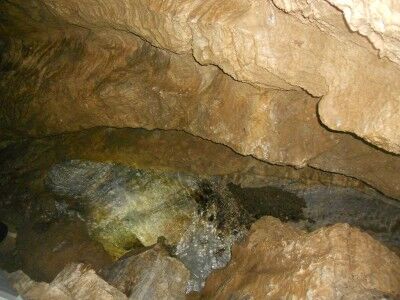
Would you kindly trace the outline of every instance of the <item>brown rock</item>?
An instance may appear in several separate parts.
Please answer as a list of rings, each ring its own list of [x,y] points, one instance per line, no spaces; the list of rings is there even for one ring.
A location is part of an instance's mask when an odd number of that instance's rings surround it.
[[[267,299],[295,298],[300,299],[373,299],[376,295],[400,295],[400,258],[365,233],[346,224],[337,224],[330,227],[325,227],[308,234],[293,228],[272,217],[265,217],[254,223],[247,238],[240,244],[234,248],[232,260],[226,268],[216,272],[208,278],[202,295],[204,299]]]
[[[129,296],[129,299],[141,300],[162,299],[185,299],[185,294],[187,283],[190,277],[190,273],[181,262],[176,259],[169,256],[167,250],[163,248],[162,244],[158,244],[140,253],[134,254],[131,256],[122,258],[104,271],[104,276],[108,282]]]
[[[400,157],[383,152],[349,135],[335,133],[320,125],[320,120],[332,129],[354,133],[386,150],[399,153],[399,81],[400,69],[396,64],[376,56],[376,52],[364,37],[349,31],[341,13],[326,1],[250,1],[181,1],[95,1],[89,5],[79,1],[13,0],[4,4],[2,15],[5,24],[0,33],[4,38],[1,67],[3,71],[0,92],[3,96],[0,112],[0,128],[12,128],[34,135],[52,134],[99,126],[177,129],[226,145],[242,154],[251,155],[271,163],[299,167],[309,166],[358,178],[393,198],[400,198],[400,186],[396,174],[400,168]],[[387,41],[397,33],[386,30],[382,37]],[[368,5],[359,18],[364,20],[370,10]],[[209,66],[199,65],[193,58],[191,51],[198,62]],[[137,34],[149,42],[145,42],[132,33]],[[323,99],[312,97],[304,90]],[[356,24],[370,24],[368,20]],[[80,25],[72,26],[65,21]],[[344,146],[346,153],[339,152]],[[359,4],[354,2],[351,10]]]
[[[151,42],[155,46],[179,53],[191,52],[200,63],[217,65],[233,78],[248,83],[287,90],[297,90],[304,89],[314,96],[324,96],[319,106],[319,112],[322,122],[332,129],[354,133],[372,143],[394,153],[400,153],[400,143],[398,113],[400,102],[398,97],[400,69],[398,65],[378,58],[373,48],[357,34],[348,32],[340,11],[324,1],[319,1],[316,9],[307,9],[306,1],[285,1],[285,5],[278,6],[284,1],[275,1],[278,7],[271,1],[258,0],[249,2],[244,0],[228,1],[213,0],[203,1],[166,0],[161,2],[149,0],[138,2],[123,1],[113,2],[98,0],[89,5],[76,0],[61,3],[53,0],[41,0],[37,5],[45,7],[58,17],[72,23],[89,28],[112,28],[118,31],[132,32]],[[328,1],[343,9],[348,24],[368,37],[376,44],[377,30],[384,30],[385,23],[395,29],[379,35],[395,41],[398,34],[398,23],[391,21],[392,17],[387,13],[360,24],[352,19],[349,12],[366,15],[373,10],[373,3],[364,10],[362,4]],[[304,10],[301,20],[290,14],[290,9]],[[387,9],[394,8],[393,17],[400,9],[386,1]],[[396,59],[396,55],[390,55],[398,50],[398,44],[394,43],[393,50],[389,52],[389,56]],[[369,25],[373,28],[367,32],[363,29]]]

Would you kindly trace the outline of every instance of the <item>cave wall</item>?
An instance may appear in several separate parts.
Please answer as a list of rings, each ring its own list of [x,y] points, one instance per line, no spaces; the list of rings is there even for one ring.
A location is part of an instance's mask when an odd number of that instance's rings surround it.
[[[308,4],[303,1],[111,1],[91,1],[11,0],[1,3],[1,37],[0,126],[4,129],[12,129],[34,136],[49,135],[99,126],[177,129],[226,145],[243,155],[251,155],[270,163],[300,167],[308,166],[357,178],[374,187],[391,197],[400,199],[400,187],[397,176],[400,165],[400,133],[399,108],[400,72],[396,57],[395,44],[384,43],[396,32],[382,34],[383,43],[372,42],[391,60],[379,57],[367,38],[348,30],[346,23],[353,24],[341,12],[326,1],[319,1]],[[359,31],[368,37],[372,36],[371,32]],[[331,130],[350,132],[351,135]]]

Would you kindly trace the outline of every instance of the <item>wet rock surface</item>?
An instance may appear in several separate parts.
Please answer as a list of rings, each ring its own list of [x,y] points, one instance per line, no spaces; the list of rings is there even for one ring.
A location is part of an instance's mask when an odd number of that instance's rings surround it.
[[[186,174],[174,173],[166,173],[135,169],[112,164],[97,163],[86,161],[71,161],[56,165],[50,170],[47,180],[47,187],[57,195],[70,197],[77,200],[77,209],[88,224],[89,231],[92,237],[102,243],[106,250],[115,257],[119,257],[132,248],[142,244],[146,246],[154,244],[159,236],[165,236],[170,243],[176,243],[190,222],[196,207],[193,194],[199,189],[200,179]]]
[[[304,299],[308,298],[325,299],[373,299],[377,296],[391,295],[396,298],[400,293],[400,258],[367,234],[345,224],[339,224],[319,229],[310,234],[287,225],[272,217],[263,217],[252,225],[250,232],[244,241],[233,248],[232,260],[227,267],[212,274],[207,280],[205,288],[202,293],[203,299],[260,299],[297,298]]]
[[[74,207],[74,201],[58,202],[58,207],[66,212],[76,211],[85,220],[91,237],[100,242],[109,253],[115,257],[120,257],[131,249],[154,244],[161,235],[173,248],[172,253],[181,260],[191,272],[191,279],[187,286],[187,291],[200,290],[207,276],[214,270],[225,266],[230,258],[230,249],[234,241],[240,237],[254,218],[241,207],[217,178],[204,179],[183,173],[169,173],[135,169],[118,165],[74,160],[53,166],[49,172],[46,185],[54,194],[71,197],[79,202],[79,207]]]

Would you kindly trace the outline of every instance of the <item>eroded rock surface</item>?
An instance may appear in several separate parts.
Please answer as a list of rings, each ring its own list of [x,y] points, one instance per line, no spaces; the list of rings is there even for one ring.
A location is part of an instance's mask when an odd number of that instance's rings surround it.
[[[5,25],[1,28],[2,46],[2,82],[0,88],[3,96],[0,111],[2,128],[12,128],[35,135],[51,134],[100,126],[178,129],[227,145],[239,153],[248,154],[272,163],[300,167],[308,166],[357,178],[395,198],[400,198],[400,185],[396,178],[400,167],[399,156],[383,152],[349,135],[332,132],[321,126],[320,121],[332,129],[354,133],[386,150],[399,154],[399,66],[385,59],[379,59],[374,50],[365,38],[349,31],[340,11],[326,1],[256,1],[146,1],[136,2],[128,1],[83,3],[75,1],[62,2],[46,0],[26,1],[13,0],[3,4],[2,16]],[[386,41],[392,32],[396,37],[396,27],[389,26],[383,35]],[[385,24],[392,24],[397,8],[389,5],[393,9]],[[323,99],[312,97],[302,89]],[[330,1],[339,6],[347,4]],[[358,7],[355,1],[350,7]]]
[[[400,294],[400,259],[395,254],[366,234],[345,224],[337,224],[329,227],[325,227],[308,234],[283,223],[273,217],[265,217],[253,224],[248,236],[243,242],[233,248],[232,260],[226,268],[212,274],[207,281],[202,296],[206,299],[227,299],[231,298],[240,299],[290,298],[345,299],[368,299],[378,295],[382,296],[386,294],[395,296]]]
[[[319,1],[309,4],[305,1],[226,1],[208,0],[178,1],[166,0],[161,2],[149,0],[138,2],[124,1],[112,2],[99,0],[89,4],[78,1],[59,2],[50,0],[34,1],[38,15],[44,16],[46,11],[52,14],[46,18],[51,21],[55,16],[61,20],[98,32],[111,29],[117,32],[121,40],[128,44],[129,37],[121,37],[128,32],[136,34],[158,47],[177,53],[192,53],[199,63],[216,65],[235,79],[255,85],[286,90],[305,90],[316,97],[324,96],[319,105],[319,115],[323,123],[332,129],[354,133],[368,141],[389,151],[400,154],[400,144],[398,114],[400,102],[398,95],[400,69],[398,65],[387,60],[378,58],[372,46],[358,34],[348,32],[347,23],[353,29],[370,38],[373,44],[387,53],[389,57],[397,61],[398,51],[398,5],[377,1],[364,6],[358,1]],[[333,5],[343,10],[347,25],[339,12]]]
[[[77,262],[83,263],[91,266],[96,272],[113,261],[111,256],[107,253],[99,242],[93,240],[88,234],[86,225],[80,218],[74,217],[65,218],[49,223],[33,223],[29,222],[20,228],[16,248],[17,254],[24,271],[34,280],[49,282],[53,280],[64,267],[70,263]]]

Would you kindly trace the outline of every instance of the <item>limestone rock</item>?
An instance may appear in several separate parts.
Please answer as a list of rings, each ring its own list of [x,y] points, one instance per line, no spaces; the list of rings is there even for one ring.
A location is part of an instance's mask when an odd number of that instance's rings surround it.
[[[129,299],[141,300],[162,299],[185,299],[185,294],[187,283],[189,279],[190,273],[181,262],[174,258],[170,257],[167,250],[163,248],[162,244],[156,244],[155,246],[140,253],[134,254],[130,256],[122,258],[109,267],[104,272],[104,276],[108,282],[129,296]]]
[[[370,299],[374,296],[387,294],[395,296],[400,294],[400,258],[366,234],[345,224],[337,224],[329,227],[325,227],[308,234],[293,228],[271,217],[265,217],[254,223],[247,238],[240,244],[233,249],[232,260],[228,267],[212,274],[207,281],[202,296],[206,299],[227,299],[231,298],[240,299],[290,298],[343,299]]]
[[[365,2],[357,0],[328,0],[330,3],[338,8],[342,11],[347,23],[352,30],[358,32],[362,35],[367,36],[375,48],[379,49],[380,56],[386,56],[390,59],[400,65],[400,6],[399,2],[390,0],[377,0]]]
[[[373,143],[396,153],[399,135],[398,108],[398,67],[393,63],[377,58],[371,46],[361,35],[349,32],[340,12],[325,1],[274,1],[274,5],[268,1],[215,1],[168,1],[114,2],[94,1],[93,6],[77,1],[25,1],[5,3],[2,16],[8,25],[3,28],[2,77],[1,92],[4,96],[0,112],[0,127],[14,128],[36,135],[51,134],[99,126],[179,129],[227,145],[239,153],[253,156],[272,163],[303,167],[307,165],[357,178],[398,199],[400,186],[393,175],[399,168],[399,156],[388,155],[348,135],[334,133],[321,126],[320,119],[334,129],[356,133]],[[201,66],[188,54],[192,49],[197,61],[206,64],[216,64],[235,79],[249,83],[237,82],[214,66]],[[343,146],[355,152],[352,157],[335,151]],[[140,35],[155,45],[172,51],[165,51],[151,46],[130,32]],[[28,29],[21,20],[26,15],[35,15]],[[315,95],[323,96],[321,101],[303,92],[300,87]],[[66,21],[81,25],[87,29],[68,25]],[[380,166],[359,168],[372,162]]]
[[[13,284],[14,288],[27,300],[66,300],[85,299],[90,300],[94,299],[105,300],[120,300],[127,299],[125,295],[100,278],[93,270],[82,264],[70,264],[61,272],[57,276],[50,284],[42,282],[37,282],[33,281],[21,271],[14,272],[9,275],[9,279]]]
[[[61,3],[53,0],[38,1],[38,6],[43,6],[61,19],[90,29],[112,28],[118,31],[132,32],[151,42],[155,46],[179,53],[192,52],[199,63],[217,65],[235,79],[257,85],[288,90],[304,89],[315,96],[324,96],[319,105],[319,115],[323,123],[331,129],[354,133],[366,140],[389,151],[400,154],[400,144],[398,114],[400,103],[398,93],[400,85],[397,79],[400,74],[399,66],[386,60],[379,59],[370,45],[361,41],[358,34],[335,35],[330,32],[344,32],[345,24],[336,8],[323,1],[318,1],[319,6],[318,13],[332,18],[315,22],[318,17],[302,12],[303,21],[279,8],[279,3],[284,2],[285,7],[307,2],[303,1],[277,1],[278,7],[272,1],[248,1],[242,0],[230,1],[210,0],[205,2],[200,0],[186,1],[166,0],[161,2],[149,0],[139,2],[123,1],[113,2],[98,0],[89,5],[76,0]],[[387,1],[381,7],[377,22],[375,16],[358,26],[360,18],[350,16],[350,12],[366,16],[382,2],[376,1],[363,8],[362,3],[331,0],[333,4],[344,10],[345,17],[350,25],[369,37],[376,44],[376,32],[386,25],[390,28],[384,37],[388,36],[397,52],[398,22],[394,20],[398,14],[398,7]],[[363,25],[372,25],[368,33],[363,29]],[[393,7],[393,14],[387,11]]]
[[[400,167],[400,159],[394,155],[388,155],[352,137],[342,134],[336,134],[321,127],[316,114],[316,108],[318,100],[298,91],[273,91],[252,86],[235,81],[213,67],[201,67],[189,57],[176,55],[157,49],[130,35],[112,32],[87,36],[81,32],[65,36],[66,44],[56,35],[47,38],[41,37],[36,41],[31,37],[21,40],[15,39],[9,44],[10,50],[5,52],[4,62],[15,67],[3,76],[4,84],[5,103],[1,111],[3,126],[16,128],[34,134],[50,134],[102,125],[117,127],[137,127],[171,129],[179,129],[227,145],[239,153],[252,155],[272,163],[303,167],[308,165],[358,178],[395,198],[399,198],[400,186],[394,174]],[[30,81],[24,80],[26,64],[30,66],[35,74]],[[25,52],[26,47],[37,47],[37,42],[41,45],[39,51]],[[38,67],[35,62],[42,57],[46,57],[42,67]],[[19,82],[20,89],[7,89],[15,82]],[[70,53],[76,53],[73,63],[66,59]],[[50,87],[43,82],[54,80],[58,83]],[[41,86],[33,96],[31,85]],[[336,152],[339,147],[348,147],[347,152]],[[45,79],[39,74],[54,74]],[[374,168],[360,166],[374,163]],[[87,70],[86,65],[98,66]],[[108,52],[110,47],[116,50],[112,53]],[[98,76],[99,67],[102,71]]]

